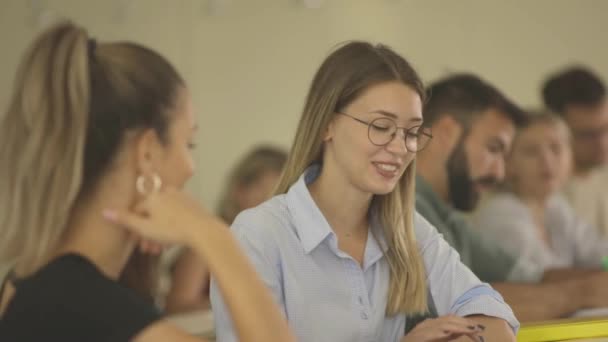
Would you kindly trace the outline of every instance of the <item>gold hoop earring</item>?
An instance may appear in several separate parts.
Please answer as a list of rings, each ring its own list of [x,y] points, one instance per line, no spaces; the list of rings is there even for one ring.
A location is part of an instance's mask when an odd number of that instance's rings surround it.
[[[159,191],[162,185],[162,181],[160,177],[154,172],[149,180],[145,175],[139,175],[136,180],[135,186],[137,191],[142,195],[148,195]],[[151,184],[151,189],[147,189],[147,184]]]

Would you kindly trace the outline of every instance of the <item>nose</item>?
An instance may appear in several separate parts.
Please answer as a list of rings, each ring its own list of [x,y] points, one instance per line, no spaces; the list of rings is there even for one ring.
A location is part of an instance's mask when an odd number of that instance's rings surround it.
[[[552,168],[554,165],[553,160],[554,162],[554,157],[552,153],[549,151],[544,151],[544,152],[540,154],[539,159],[540,164],[542,168],[548,169]]]
[[[501,181],[504,179],[505,175],[505,160],[504,156],[499,157],[495,158],[490,167],[489,172],[490,170],[490,175],[494,177],[497,181]]]
[[[386,146],[386,148],[389,152],[397,154],[405,154],[409,152],[406,146],[406,134],[405,129],[399,128],[394,134],[390,142]]]

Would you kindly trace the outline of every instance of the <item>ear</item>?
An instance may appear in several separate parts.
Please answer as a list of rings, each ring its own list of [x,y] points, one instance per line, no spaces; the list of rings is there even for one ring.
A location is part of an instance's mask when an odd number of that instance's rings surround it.
[[[462,125],[451,115],[447,114],[439,118],[432,126],[432,131],[436,134],[434,134],[442,147],[446,150],[451,152],[459,141],[461,137],[464,132]]]
[[[157,171],[160,167],[164,151],[163,146],[158,135],[154,129],[146,129],[135,138],[135,153],[137,169],[139,173],[146,174],[150,174]]]
[[[334,118],[331,119],[323,135],[323,142],[327,142],[332,140],[334,136],[335,132],[335,115]]]

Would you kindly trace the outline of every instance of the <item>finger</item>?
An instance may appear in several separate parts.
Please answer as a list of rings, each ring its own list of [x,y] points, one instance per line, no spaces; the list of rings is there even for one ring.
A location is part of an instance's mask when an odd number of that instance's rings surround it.
[[[162,251],[162,247],[160,244],[154,243],[152,242],[150,245],[150,254],[157,255],[159,255]]]
[[[146,239],[142,239],[139,243],[140,250],[142,253],[154,255],[158,255],[162,253],[163,249],[163,245],[152,240]]]
[[[102,215],[106,220],[110,222],[121,226],[127,229],[133,233],[138,236],[143,235],[150,223],[145,217],[125,211],[121,211],[108,209],[102,211]]]
[[[148,252],[148,243],[147,241],[142,239],[139,244],[140,253],[141,251],[143,254],[147,254]]]
[[[464,317],[453,315],[449,315],[441,317],[438,319],[440,320],[463,327],[465,327],[472,331],[475,331],[480,332],[485,330],[485,326],[479,324],[475,321],[468,319]]]
[[[467,334],[474,333],[475,330],[458,324],[451,321],[449,317],[443,315],[443,317],[432,319],[428,319],[422,322],[415,327],[412,332],[415,336],[415,340],[436,341],[450,341]]]
[[[444,323],[439,326],[441,330],[450,332],[450,334],[455,335],[455,334],[462,335],[476,335],[480,332],[475,326],[465,325],[460,324],[452,322],[442,322]]]

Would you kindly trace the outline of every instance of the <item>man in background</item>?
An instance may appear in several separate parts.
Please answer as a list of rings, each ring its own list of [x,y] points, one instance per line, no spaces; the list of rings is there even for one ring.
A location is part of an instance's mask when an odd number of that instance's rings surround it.
[[[433,224],[444,237],[460,254],[462,261],[483,281],[488,282],[503,295],[521,321],[530,321],[564,317],[584,308],[608,306],[608,273],[561,269],[538,274],[505,252],[496,241],[485,240],[469,226],[468,222],[459,211],[472,211],[477,205],[482,192],[491,188],[504,177],[505,155],[509,150],[518,125],[525,120],[525,114],[493,86],[473,75],[461,73],[439,81],[429,86],[429,99],[424,107],[424,122],[432,128],[434,139],[425,150],[419,152],[417,158],[416,208],[418,212]]]

